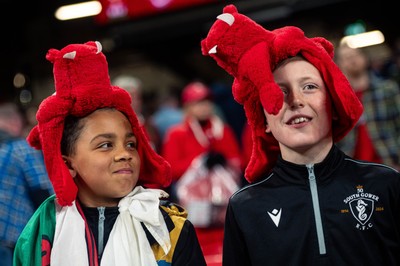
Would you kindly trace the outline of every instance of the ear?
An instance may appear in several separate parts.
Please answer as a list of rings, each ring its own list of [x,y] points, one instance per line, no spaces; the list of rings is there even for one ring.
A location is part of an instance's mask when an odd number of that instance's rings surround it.
[[[265,124],[265,132],[267,133],[271,133],[271,130],[268,123],[267,118],[267,111],[264,109],[263,109],[265,121],[264,120]]]
[[[267,122],[265,125],[265,132],[267,133],[271,133],[271,130]]]
[[[71,161],[71,159],[67,156],[62,155],[63,160],[69,171],[73,179],[74,178],[75,178],[77,173],[72,166]]]

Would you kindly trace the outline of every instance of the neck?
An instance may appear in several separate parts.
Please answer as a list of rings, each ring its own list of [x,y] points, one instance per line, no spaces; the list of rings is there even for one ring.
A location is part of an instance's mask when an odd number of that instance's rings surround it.
[[[310,147],[298,147],[294,149],[284,146],[280,144],[281,155],[284,160],[297,164],[301,165],[321,163],[325,159],[332,147],[333,143],[332,139],[324,141],[321,141],[318,145]]]

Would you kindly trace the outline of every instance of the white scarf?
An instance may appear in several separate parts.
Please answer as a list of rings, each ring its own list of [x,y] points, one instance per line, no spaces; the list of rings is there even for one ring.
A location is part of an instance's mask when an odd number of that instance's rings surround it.
[[[154,189],[146,189],[138,185],[134,190],[125,197],[119,203],[119,214],[110,235],[102,257],[101,265],[116,265],[120,266],[131,265],[137,265],[146,266],[157,265],[153,252],[140,222],[142,222],[162,248],[167,255],[171,247],[169,233],[164,219],[159,209],[159,198],[165,195],[165,191]],[[61,207],[58,205],[56,209],[56,226],[51,258],[51,265],[64,266],[70,265],[79,266],[88,266],[88,259],[85,235],[85,226],[84,221],[73,202],[72,206]]]

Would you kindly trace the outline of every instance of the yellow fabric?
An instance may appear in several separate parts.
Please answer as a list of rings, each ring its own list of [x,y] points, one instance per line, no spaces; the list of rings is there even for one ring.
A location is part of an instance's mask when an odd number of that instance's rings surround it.
[[[186,210],[181,211],[175,206],[171,206],[167,207],[165,206],[161,206],[168,214],[172,220],[175,226],[173,230],[170,232],[171,248],[168,254],[166,255],[165,255],[163,250],[159,244],[158,246],[158,243],[153,244],[151,248],[152,248],[154,254],[157,261],[162,260],[167,262],[168,263],[172,263],[172,259],[174,254],[176,245],[178,241],[180,234],[188,215]]]

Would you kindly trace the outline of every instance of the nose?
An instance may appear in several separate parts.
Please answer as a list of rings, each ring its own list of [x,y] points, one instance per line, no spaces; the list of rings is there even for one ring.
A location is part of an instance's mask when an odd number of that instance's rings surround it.
[[[122,146],[124,147],[120,147],[116,148],[115,153],[114,160],[117,161],[127,161],[132,160],[132,156],[131,152],[126,148],[128,147]]]
[[[287,99],[289,106],[293,109],[297,108],[302,107],[304,106],[304,102],[303,95],[299,92],[295,90],[291,90],[290,93],[287,94]]]

